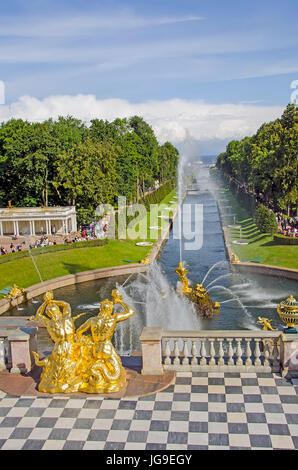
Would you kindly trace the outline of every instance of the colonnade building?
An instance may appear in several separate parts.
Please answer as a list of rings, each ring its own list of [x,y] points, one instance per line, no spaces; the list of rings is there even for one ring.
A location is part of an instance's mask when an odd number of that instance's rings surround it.
[[[66,235],[77,230],[76,210],[75,206],[61,206],[59,207],[12,207],[0,208],[0,236],[45,235]]]

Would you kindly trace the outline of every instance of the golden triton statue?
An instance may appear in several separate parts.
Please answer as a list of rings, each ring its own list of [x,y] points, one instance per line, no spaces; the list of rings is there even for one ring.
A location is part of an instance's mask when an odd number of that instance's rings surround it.
[[[54,300],[52,292],[46,292],[44,302],[39,308],[35,316],[29,320],[36,320],[46,327],[50,336],[54,342],[54,347],[51,355],[41,360],[36,352],[33,353],[36,365],[43,368],[38,388],[40,392],[55,393],[85,392],[90,393],[105,393],[119,391],[124,387],[126,380],[126,372],[122,365],[121,360],[112,344],[111,340],[118,322],[125,320],[134,314],[133,310],[127,307],[123,301],[119,291],[115,290],[112,292],[113,302],[107,299],[101,302],[98,316],[90,318],[76,330],[75,321],[85,313],[72,317],[70,305],[66,302]],[[120,304],[125,308],[122,312],[113,314],[114,304]],[[90,329],[92,336],[82,334]]]
[[[189,286],[189,282],[187,276],[188,270],[184,267],[182,262],[179,262],[179,264],[175,271],[178,274],[181,285],[181,289],[177,288],[177,292],[185,296],[191,300],[194,304],[199,315],[205,318],[211,318],[214,314],[219,312],[220,304],[218,301],[213,303],[209,294],[202,284],[196,284],[195,288],[194,286]]]
[[[92,345],[92,352],[90,360],[84,373],[84,383],[79,390],[89,393],[100,393],[115,392],[120,390],[124,387],[126,380],[126,372],[122,365],[121,360],[114,347],[111,341],[118,322],[121,322],[131,317],[135,312],[124,303],[118,290],[113,290],[112,295],[113,301],[105,300],[101,302],[98,316],[90,318],[82,325],[77,329],[77,337],[80,341],[84,332],[90,329],[93,342]],[[113,314],[113,309],[115,304],[120,304],[124,309],[122,312]]]
[[[23,288],[19,288],[15,283],[8,294],[7,294],[2,297],[9,299],[14,299],[23,294],[24,294],[25,290]]]
[[[188,286],[189,282],[186,276],[186,275],[188,272],[188,270],[187,269],[183,267],[183,263],[181,262],[179,262],[178,266],[175,270],[175,271],[178,275],[182,286],[182,292],[183,294],[192,292],[192,289]]]
[[[82,314],[72,318],[70,305],[66,302],[53,299],[53,292],[47,292],[44,297],[44,302],[38,309],[36,315],[29,319],[37,321],[47,328],[49,334],[54,343],[54,347],[52,351],[51,355],[41,360],[36,352],[33,352],[36,365],[44,367],[43,368],[38,389],[42,392],[54,393],[73,392],[78,391],[82,381],[80,374],[82,358],[80,352],[80,346],[75,341],[75,320],[81,316]],[[59,308],[62,307],[62,312]]]

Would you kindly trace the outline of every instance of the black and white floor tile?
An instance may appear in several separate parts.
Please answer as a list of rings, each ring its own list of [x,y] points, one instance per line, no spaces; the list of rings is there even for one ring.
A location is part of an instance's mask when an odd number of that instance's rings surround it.
[[[232,449],[282,449],[293,450],[298,448],[298,387],[276,374],[236,373],[178,373],[174,384],[162,392],[144,397],[114,399],[89,396],[85,398],[64,396],[42,397],[17,397],[0,392],[0,450],[161,450]]]

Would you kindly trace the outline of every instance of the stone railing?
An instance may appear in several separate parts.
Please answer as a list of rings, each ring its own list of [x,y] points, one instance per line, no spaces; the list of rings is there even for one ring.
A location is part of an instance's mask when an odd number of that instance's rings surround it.
[[[147,375],[163,374],[165,370],[185,371],[236,372],[277,372],[290,369],[294,372],[298,367],[298,334],[292,335],[287,335],[278,330],[272,331],[255,330],[185,331],[166,331],[158,327],[144,327],[140,339],[142,346],[142,353],[143,363],[142,374]]]

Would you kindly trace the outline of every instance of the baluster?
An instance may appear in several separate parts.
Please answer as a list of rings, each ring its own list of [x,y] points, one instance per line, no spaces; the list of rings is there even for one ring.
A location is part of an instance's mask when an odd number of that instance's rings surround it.
[[[217,340],[219,343],[218,356],[219,354],[218,365],[224,365],[224,353],[223,344],[223,340],[222,338],[218,338]]]
[[[187,365],[189,364],[188,353],[188,348],[187,341],[189,340],[185,339],[183,340],[184,342],[183,353],[184,359],[183,357],[182,363],[183,365]]]
[[[260,338],[255,338],[255,349],[254,353],[255,357],[254,364],[257,365],[261,365],[260,354],[260,348],[259,341],[260,343]]]
[[[236,349],[236,365],[243,365],[242,354],[242,348],[241,343],[242,339],[240,338],[236,338],[236,344],[237,342]]]
[[[165,357],[166,355],[164,362],[165,365],[167,365],[171,364],[171,360],[170,355],[171,355],[171,351],[169,343],[169,339],[165,339]]]
[[[200,365],[206,365],[207,361],[206,360],[206,352],[205,343],[205,339],[201,339],[201,345],[200,354],[201,358],[200,361]]]
[[[264,352],[264,366],[269,366],[270,364],[269,360],[270,356],[270,351],[269,347],[270,343],[270,340],[262,339]]]
[[[210,360],[209,364],[211,365],[215,365],[216,363],[215,356],[214,358],[215,354],[214,343],[214,339],[212,338],[213,339],[209,339],[210,343]]]
[[[179,355],[180,353],[178,345],[178,339],[174,339],[174,364],[176,365],[180,365],[180,360]]]
[[[251,339],[249,338],[245,338],[246,344],[246,358],[245,365],[248,366],[252,365],[251,355],[252,353],[250,345]]]
[[[278,338],[274,338],[273,341],[274,342],[272,355],[273,357],[273,371],[275,372],[279,372],[280,368],[279,352],[278,347],[279,338],[277,337]]]
[[[192,357],[191,362],[192,365],[197,365],[198,363],[197,355],[196,340],[192,340],[192,344],[191,353]]]
[[[234,353],[232,343],[233,340],[231,338],[227,338],[228,344],[228,365],[234,365],[234,360],[233,355]]]

